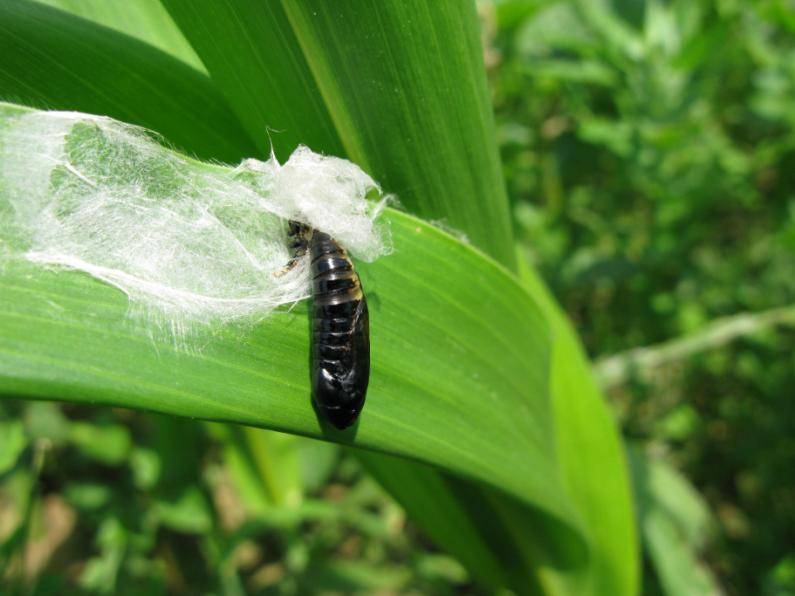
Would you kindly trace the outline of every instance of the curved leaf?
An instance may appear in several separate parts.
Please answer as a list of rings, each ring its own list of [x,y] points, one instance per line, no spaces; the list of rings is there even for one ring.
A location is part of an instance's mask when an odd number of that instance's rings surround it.
[[[652,458],[636,445],[630,445],[628,451],[638,508],[638,515],[649,558],[665,594],[688,596],[693,595],[719,595],[723,593],[710,569],[699,557],[713,523],[707,504],[693,486],[673,467],[663,460]]]
[[[201,58],[214,81],[257,144],[262,155],[268,155],[272,147],[279,159],[285,159],[300,143],[331,155],[341,155],[343,151],[329,114],[279,2],[231,2],[224,0],[209,2],[196,2],[192,0],[163,0],[163,4]]]
[[[274,128],[273,142],[278,154],[286,155],[300,142],[334,155],[344,152],[399,198],[405,209],[429,219],[440,219],[466,233],[473,243],[511,268],[515,264],[507,203],[493,133],[493,121],[483,67],[474,2],[382,2],[378,0],[359,2],[234,2],[226,0],[200,4],[189,0],[162,0],[253,137],[261,136],[267,127]],[[267,151],[267,139],[263,137],[259,147]]]
[[[406,461],[400,464],[400,469],[425,478],[431,478],[434,482],[416,483],[409,492],[399,491],[393,486],[393,492],[410,511],[423,523],[430,534],[445,547],[462,556],[461,546],[466,551],[462,559],[467,563],[473,576],[493,585],[503,585],[502,581],[508,581],[519,594],[527,591],[528,582],[533,583],[532,575],[538,572],[537,566],[515,563],[523,560],[521,555],[500,556],[496,563],[503,567],[495,573],[494,565],[481,556],[485,550],[504,553],[510,551],[511,540],[503,534],[488,527],[488,521],[501,506],[502,501],[510,504],[510,498],[497,491],[483,488],[478,500],[486,505],[475,507],[480,514],[479,520],[460,515],[451,517],[421,515],[422,504],[432,500],[445,499],[466,511],[473,511],[470,502],[474,497],[470,489],[468,498],[459,497],[446,473]],[[86,88],[81,86],[59,85],[38,90],[49,94],[48,103],[64,109],[73,109],[85,100]],[[189,148],[203,143],[200,130],[196,130],[191,124],[195,116],[188,110],[171,114],[170,127],[178,129],[184,144]],[[159,117],[159,104],[144,98],[131,96],[138,123],[154,121]],[[79,54],[67,35],[57,40],[68,47],[62,53],[67,57],[78,55],[78,59],[66,65],[56,64],[55,70],[77,68],[91,64],[90,48]],[[93,97],[99,104],[97,112],[105,114],[118,113],[117,103],[127,100],[111,87],[106,94]],[[373,453],[366,460],[367,467],[382,478],[395,476],[395,467],[393,459],[384,459]],[[543,544],[547,537],[535,534],[533,523],[527,526],[512,524],[515,531],[534,535]],[[48,46],[50,59],[56,62],[61,54],[56,44]],[[463,536],[479,537],[480,543],[462,544]],[[44,75],[24,74],[37,82],[45,79]],[[447,492],[441,496],[437,490],[438,486],[448,486]],[[63,15],[53,12],[51,19],[64,19]],[[57,387],[50,386],[47,390],[55,397]],[[51,68],[51,61],[40,64],[41,68]],[[439,512],[444,513],[455,510],[443,507]],[[494,584],[496,576],[504,578],[500,583]],[[178,93],[179,87],[168,88]],[[301,99],[292,97],[293,104]],[[129,38],[118,37],[119,42]],[[66,22],[75,22],[67,17]],[[121,52],[125,57],[130,52]],[[195,104],[200,110],[202,104]],[[469,529],[465,531],[464,521]],[[452,534],[450,528],[457,528]]]
[[[638,592],[640,580],[640,561],[628,467],[622,441],[610,412],[600,392],[586,356],[572,327],[550,293],[536,273],[520,259],[520,279],[545,314],[552,336],[552,347],[550,391],[556,423],[555,427],[560,466],[567,488],[581,515],[591,554],[590,564],[580,573],[560,578],[565,584],[575,580],[570,590],[580,594],[634,594]]]
[[[391,210],[386,217],[392,228],[395,253],[359,269],[370,299],[372,366],[368,404],[354,433],[329,432],[316,418],[309,399],[308,326],[305,306],[275,314],[253,327],[236,326],[219,329],[197,353],[177,349],[169,339],[152,338],[149,328],[126,318],[127,298],[119,291],[76,272],[45,270],[20,260],[9,260],[0,277],[0,394],[108,404],[266,427],[304,435],[325,438],[417,459],[487,483],[566,522],[574,518],[557,476],[546,372],[548,365],[546,326],[530,297],[503,268],[467,245],[411,216]],[[196,163],[193,171],[197,174],[212,166]],[[18,108],[4,106],[8,116]],[[105,167],[119,167],[111,160]]]
[[[198,71],[205,72],[204,66],[187,41],[158,0],[126,0],[122,2],[109,2],[105,0],[35,0],[41,3],[46,4],[134,37],[176,57]]]
[[[441,216],[467,233],[478,243],[499,256],[501,252],[492,247],[491,242],[510,244],[510,233],[502,234],[500,225],[495,226],[492,216],[503,217],[503,207],[498,203],[504,199],[500,179],[492,174],[491,183],[472,195],[457,190],[470,188],[471,181],[461,185],[482,163],[482,154],[495,153],[493,135],[486,133],[472,143],[448,144],[448,151],[458,151],[458,163],[468,163],[465,159],[471,159],[472,167],[435,167],[439,153],[433,142],[423,143],[421,138],[409,138],[394,123],[411,118],[417,107],[423,105],[425,97],[414,98],[420,103],[396,102],[387,95],[391,92],[381,84],[400,75],[401,69],[412,69],[412,63],[422,72],[423,61],[436,59],[402,46],[412,40],[413,47],[423,47],[426,38],[411,35],[418,30],[435,31],[438,26],[427,23],[410,23],[412,19],[428,19],[432,12],[437,16],[440,11],[450,11],[448,17],[470,16],[465,30],[467,39],[472,40],[474,15],[469,4],[432,7],[411,14],[409,9],[401,13],[402,7],[378,6],[369,1],[357,5],[366,6],[368,12],[384,17],[377,20],[359,19],[365,25],[356,29],[365,33],[348,36],[352,39],[330,39],[347,33],[356,19],[347,20],[328,14],[321,17],[327,19],[328,31],[311,23],[302,25],[301,21],[317,16],[305,12],[308,5],[290,7],[292,22],[299,34],[303,49],[319,63],[312,63],[312,70],[320,82],[324,95],[331,103],[338,101],[337,110],[353,112],[354,116],[335,116],[335,122],[341,122],[347,118],[355,122],[360,129],[344,131],[342,136],[350,135],[344,145],[349,148],[357,143],[355,135],[375,135],[384,119],[388,124],[390,142],[410,147],[416,152],[411,159],[382,162],[385,168],[394,168],[398,176],[402,176],[405,168],[421,164],[421,173],[414,176],[408,189],[417,200],[403,203],[420,212],[433,202],[442,208]],[[594,562],[589,571],[591,591],[599,587],[626,593],[635,591],[637,578],[637,556],[623,460],[615,430],[596,389],[587,383],[588,371],[586,362],[573,335],[552,302],[545,304],[545,291],[540,284],[535,289],[529,284],[530,291],[544,308],[546,317],[550,317],[555,335],[563,337],[554,343],[562,342],[562,348],[554,348],[554,364],[552,370],[552,387],[556,417],[555,433],[558,447],[563,452],[562,465],[569,493],[587,520],[589,540]],[[525,573],[538,573],[542,576],[549,575],[550,566],[534,540],[544,540],[546,530],[535,520],[526,520],[517,514],[505,532],[498,532],[491,528],[476,528],[499,555],[501,566],[527,566]],[[482,491],[474,500],[464,498],[447,480],[443,480],[449,491],[444,495],[456,497],[452,502],[464,507],[471,515],[450,516],[442,520],[448,525],[436,524],[441,531],[431,535],[450,546],[458,537],[447,531],[447,541],[442,534],[453,527],[447,522],[467,520],[472,523],[489,519],[494,516],[505,519],[513,506],[510,499],[501,497],[498,492]],[[370,54],[372,64],[358,71],[369,76],[358,81],[358,85],[370,86],[371,98],[380,98],[375,88],[379,87],[385,102],[357,103],[357,87],[334,89],[336,75],[334,69],[349,70],[346,51],[357,52],[356,60],[366,60]],[[157,118],[158,105],[146,97],[138,96],[122,97],[113,88],[113,81],[108,77],[109,96],[97,96],[98,106],[97,112],[115,115],[116,104],[129,102],[136,112],[140,111],[150,118]],[[51,93],[54,97],[47,102],[62,108],[74,108],[85,99],[86,88],[78,85],[45,86],[37,76],[22,72],[20,76],[27,76],[42,87],[37,93]],[[173,112],[171,125],[180,127],[183,140],[181,145],[195,151],[189,143],[196,142],[201,146],[204,133],[194,130],[195,108],[202,109],[202,103],[195,106],[187,106],[184,113]],[[450,76],[455,92],[462,93],[462,82],[482,79],[482,68],[475,68],[473,72],[464,72],[480,62],[480,55],[473,51],[464,69],[454,72],[449,64],[442,65]],[[295,45],[295,36],[284,26],[284,20],[280,17],[278,26],[258,28],[260,33],[286,37],[291,52]],[[456,132],[459,120],[447,118],[446,109],[437,122],[445,138],[458,139]],[[395,49],[401,57],[394,67],[381,72],[378,57],[384,48]],[[433,89],[432,107],[439,114],[439,97],[449,98],[450,89],[441,85],[431,86],[426,82],[423,88],[427,93]],[[493,547],[505,539],[505,544],[537,552],[537,556],[527,559],[505,556],[512,546],[502,549]],[[418,507],[433,496],[433,486],[439,487],[435,480],[426,486],[420,485],[415,486],[422,494],[413,496]],[[471,209],[471,203],[482,202],[483,218],[462,218],[458,221],[462,209]],[[332,51],[342,56],[342,60],[329,61],[324,57],[325,45],[333,42],[337,47]],[[490,119],[488,105],[481,105],[473,121],[485,122]],[[72,57],[79,44],[73,44],[68,36],[62,36],[58,42],[70,46],[64,56]],[[226,69],[235,69],[237,54],[226,54]],[[380,160],[379,151],[388,152],[393,148],[373,146],[367,149],[377,156],[371,159]],[[293,107],[307,99],[293,94],[286,99]],[[41,385],[48,391],[58,391],[58,380],[53,378],[53,383]],[[552,591],[556,583],[555,577],[546,582],[535,582]],[[37,385],[34,378],[22,383],[28,392]],[[524,547],[515,535],[511,542],[505,538],[511,532],[524,536]],[[520,576],[514,584],[518,592],[527,591]],[[249,132],[259,137],[261,129],[258,125],[249,126]],[[478,559],[478,547],[471,547],[470,561]],[[49,55],[56,61],[59,49],[53,44]],[[490,563],[492,579],[503,573]],[[382,459],[380,468],[389,475],[389,462]],[[478,236],[484,232],[492,239],[484,245]],[[30,64],[38,68],[51,68],[51,62]],[[495,209],[484,208],[494,197],[498,198]],[[281,69],[282,77],[297,76],[289,69]],[[157,125],[145,124],[151,128],[159,129],[169,138],[173,136]],[[602,524],[601,513],[608,512],[608,523]],[[368,39],[373,33],[372,28],[380,36],[378,41]],[[450,29],[455,17],[440,27]],[[424,70],[427,77],[433,76],[433,69],[429,68]],[[298,75],[303,76],[306,70],[305,65],[298,69]],[[429,468],[424,468],[429,476],[438,473]],[[243,87],[249,82],[242,78],[237,84]],[[278,79],[271,90],[281,90]],[[348,80],[357,73],[351,72],[347,78],[340,76],[340,80]],[[269,123],[268,114],[263,114],[260,120]],[[585,386],[580,387],[579,378],[586,378]],[[401,193],[407,188],[387,188]],[[409,462],[404,462],[409,469],[418,468]],[[219,45],[230,41],[217,37]],[[320,5],[314,8],[327,11],[331,9]],[[255,43],[259,37],[248,38],[249,43]],[[460,115],[471,120],[474,113]],[[538,503],[524,496],[523,502]],[[265,3],[243,3],[255,7]],[[83,47],[83,58],[91,54]],[[513,257],[511,253],[504,261],[510,263]],[[445,47],[439,46],[437,50],[444,54]],[[206,37],[212,42],[213,34],[207,33]],[[353,39],[365,50],[358,50]],[[132,116],[125,119],[141,123]],[[255,71],[246,71],[248,76],[254,76]],[[72,278],[76,274],[59,274]],[[237,35],[240,30],[234,30],[230,35]],[[46,38],[41,45],[48,48]],[[238,23],[244,30],[247,23]],[[216,82],[223,82],[213,73]],[[566,327],[565,333],[560,331],[560,326]],[[66,392],[62,397],[68,399],[70,394]],[[198,3],[196,7],[203,7],[206,3]],[[486,570],[480,576],[490,576]],[[375,272],[380,267],[380,263],[373,268]],[[181,89],[174,87],[174,92],[179,93]],[[75,64],[80,65],[83,60],[76,60]],[[571,515],[570,519],[577,519],[577,515]],[[401,15],[407,18],[394,20]],[[364,158],[361,163],[371,163]],[[223,89],[227,98],[232,97]],[[69,94],[76,94],[74,101]],[[220,0],[212,6],[224,3]],[[12,53],[9,59],[17,59]],[[56,73],[61,66],[55,65]],[[251,154],[250,148],[243,151]],[[4,9],[4,4],[0,3],[0,9]],[[219,50],[222,60],[224,52]],[[580,388],[585,392],[582,398]],[[454,108],[450,113],[458,113]],[[558,571],[566,571],[565,566]],[[569,591],[579,591],[574,587]],[[289,341],[286,345],[294,347]],[[606,463],[601,465],[602,457]],[[68,382],[62,386],[68,388]],[[101,393],[102,387],[96,389]]]
[[[510,268],[515,268],[512,228],[496,145],[490,98],[487,89],[475,2],[446,2],[362,0],[358,2],[329,3],[322,0],[282,1],[350,158],[361,165],[391,191],[396,193],[407,209],[430,220],[442,218],[447,224],[465,233],[473,243]]]
[[[0,0],[0,98],[47,108],[69,109],[106,115],[157,131],[172,143],[200,157],[235,162],[256,152],[255,148],[208,78],[179,60],[136,39],[53,8],[24,0]]]

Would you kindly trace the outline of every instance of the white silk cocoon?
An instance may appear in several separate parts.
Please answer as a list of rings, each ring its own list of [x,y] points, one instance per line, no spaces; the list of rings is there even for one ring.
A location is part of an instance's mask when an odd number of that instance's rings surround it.
[[[288,249],[287,220],[293,219],[332,235],[357,258],[370,262],[389,251],[388,231],[376,221],[386,202],[377,184],[357,166],[343,159],[322,156],[300,146],[286,162],[246,160],[235,169],[196,162],[161,146],[147,131],[109,119],[71,112],[27,112],[0,122],[0,201],[9,203],[0,212],[12,220],[14,236],[21,240],[16,254],[36,263],[79,270],[118,288],[159,325],[177,335],[189,333],[196,324],[220,323],[247,318],[261,319],[279,305],[293,303],[309,295],[308,263],[306,258],[290,271],[282,272],[292,255]]]

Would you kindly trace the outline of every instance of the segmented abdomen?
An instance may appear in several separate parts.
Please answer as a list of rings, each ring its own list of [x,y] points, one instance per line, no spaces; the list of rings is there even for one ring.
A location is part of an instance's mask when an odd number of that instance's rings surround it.
[[[313,396],[316,405],[337,428],[346,428],[355,421],[364,404],[369,378],[369,319],[366,301],[359,278],[346,251],[329,235],[313,230],[310,243],[312,284],[313,288],[313,331],[312,354]]]

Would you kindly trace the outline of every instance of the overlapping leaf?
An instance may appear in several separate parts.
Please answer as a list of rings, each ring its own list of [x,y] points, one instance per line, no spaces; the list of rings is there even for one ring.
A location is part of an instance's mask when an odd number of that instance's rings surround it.
[[[459,242],[410,217],[392,213],[398,252],[364,271],[366,287],[373,287],[374,388],[355,444],[418,458],[486,482],[513,495],[468,485],[429,468],[372,456],[364,460],[437,539],[492,585],[511,585],[518,591],[631,593],[635,590],[637,561],[624,463],[617,437],[574,337],[536,279],[527,283],[534,300],[500,267]],[[215,86],[195,72],[166,88],[177,98],[194,86],[213,102],[222,95],[248,132],[234,135],[228,155],[253,151],[246,137],[255,138],[261,153],[268,148],[262,129],[272,127],[278,152],[311,138],[314,148],[338,153],[341,147],[375,174],[412,212],[446,221],[510,267],[515,262],[484,80],[474,9],[467,3],[365,2],[334,6],[319,2],[256,3],[241,2],[190,3],[168,0],[164,3],[203,60]],[[306,328],[300,311],[274,318],[242,338],[229,330],[201,354],[188,357],[163,347],[160,356],[151,361],[151,342],[124,321],[124,300],[113,291],[75,274],[42,273],[24,268],[9,268],[2,296],[11,338],[3,347],[2,393],[98,401],[268,426],[304,434],[320,433],[307,399]],[[73,35],[87,27],[60,15],[19,8],[0,5],[0,27],[19,18],[19,39],[36,39],[46,57],[7,77],[27,96],[60,108],[82,108],[93,99],[89,73],[91,49],[73,44],[67,34],[53,42],[40,38],[30,14],[51,23],[64,18]],[[228,110],[221,120],[204,119],[204,129],[191,124],[204,102],[156,122],[163,103],[158,96],[126,102],[110,81],[109,90],[94,110],[148,125],[187,150],[207,156],[207,128],[240,130]],[[546,374],[549,345],[544,318],[550,320],[554,337],[550,407]],[[162,57],[144,62],[143,80],[159,81]],[[110,45],[117,62],[104,69],[127,68],[128,57],[120,40]],[[63,73],[63,85],[47,85],[41,72]],[[585,522],[588,559],[573,529]],[[436,499],[446,504],[435,516],[422,514]],[[410,485],[396,480],[414,475],[423,480]],[[59,44],[73,48],[61,62]],[[68,348],[85,343],[85,352]]]

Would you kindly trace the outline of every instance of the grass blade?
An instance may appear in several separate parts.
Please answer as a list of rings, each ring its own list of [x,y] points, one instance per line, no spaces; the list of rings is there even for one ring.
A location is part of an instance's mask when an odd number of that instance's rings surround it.
[[[710,569],[699,557],[713,522],[708,508],[702,497],[677,470],[662,460],[657,460],[644,453],[636,446],[631,446],[629,452],[634,487],[637,496],[639,520],[648,554],[665,594],[686,596],[705,595],[718,595],[723,593]]]

